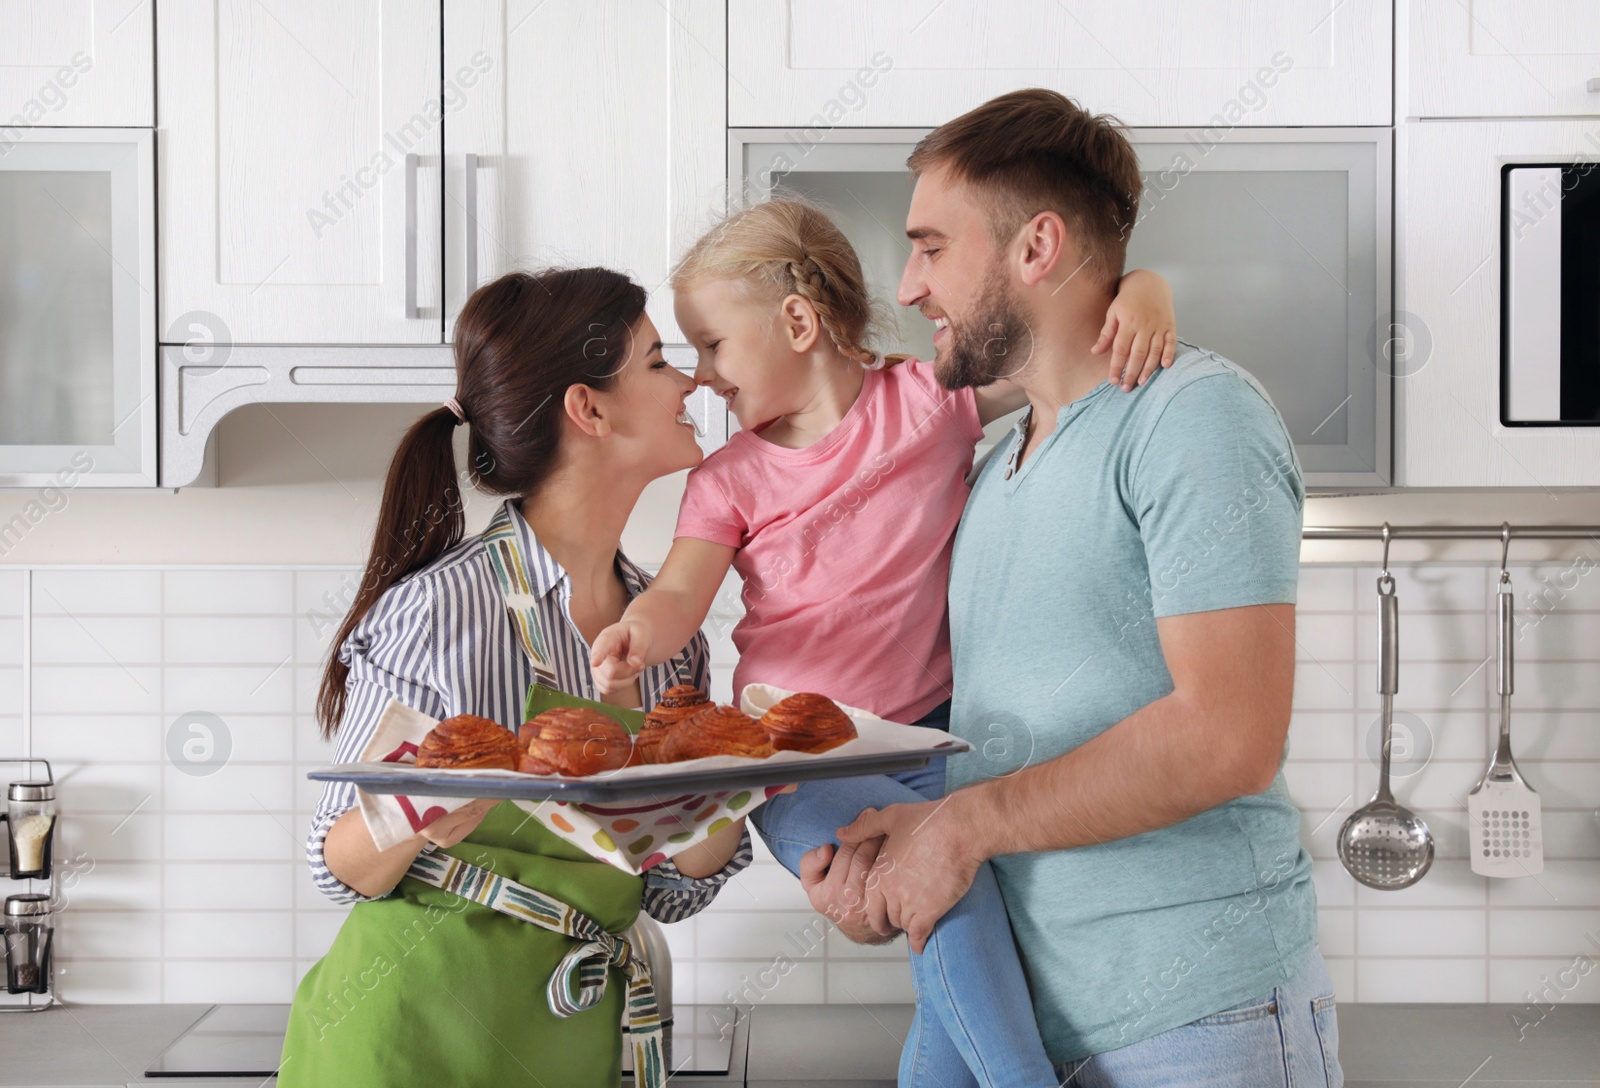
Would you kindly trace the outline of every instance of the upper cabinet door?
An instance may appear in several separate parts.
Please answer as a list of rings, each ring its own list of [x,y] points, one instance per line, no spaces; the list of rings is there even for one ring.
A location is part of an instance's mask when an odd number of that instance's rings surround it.
[[[665,342],[681,341],[665,282],[673,262],[726,206],[725,24],[722,0],[668,0],[653,4],[627,0],[451,0],[445,6],[446,257],[447,311],[452,321],[474,288],[510,270],[597,264],[627,273],[651,293],[649,312]]]
[[[278,0],[268,6],[249,0],[162,0],[159,10],[161,332],[163,343],[185,343],[194,338],[237,343],[440,343],[442,336],[440,183],[443,117],[440,99],[440,6],[437,0]]]
[[[12,127],[63,126],[146,127],[154,125],[152,10],[146,0],[0,0],[0,154],[15,137]]]
[[[1392,8],[1387,0],[1129,0],[1114,4],[1043,0],[944,0],[915,4],[844,0],[742,0],[729,6],[729,115],[731,126],[812,126],[820,134],[835,126],[936,126],[1001,93],[1033,85],[1057,89],[1097,112],[1110,112],[1130,126],[1383,125],[1391,123]]]
[[[155,486],[157,482],[156,387],[154,134],[141,128],[40,127],[27,129],[0,156],[0,487]]]
[[[1464,117],[1590,115],[1600,113],[1600,81],[1600,53],[1600,5],[1591,0],[1410,0],[1409,99],[1404,112],[1417,117]]]

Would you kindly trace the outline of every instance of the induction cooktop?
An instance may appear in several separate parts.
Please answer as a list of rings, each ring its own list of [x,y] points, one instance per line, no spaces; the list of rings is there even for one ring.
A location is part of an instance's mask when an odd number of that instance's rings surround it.
[[[288,1020],[289,1006],[284,1004],[214,1005],[144,1071],[150,1077],[276,1076]],[[664,1029],[667,1065],[673,1074],[727,1074],[730,1064],[737,1011],[734,1007],[680,1006],[675,1011],[675,1021]],[[623,1047],[623,1072],[632,1074],[631,1047]]]

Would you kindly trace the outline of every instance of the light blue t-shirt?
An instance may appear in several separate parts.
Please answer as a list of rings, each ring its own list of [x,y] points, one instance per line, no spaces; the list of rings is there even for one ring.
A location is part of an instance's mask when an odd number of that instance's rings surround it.
[[[1250,374],[1215,354],[1181,343],[1173,366],[1127,394],[1106,383],[1059,411],[1055,429],[1020,467],[1007,473],[1023,439],[1022,423],[998,446],[978,475],[955,539],[949,590],[954,673],[952,731],[975,749],[948,762],[950,788],[994,778],[1070,751],[1174,689],[1156,632],[1157,617],[1295,600],[1304,493],[1291,440],[1266,393]],[[1073,850],[1000,856],[993,860],[1032,989],[1039,1025],[1052,1060],[1063,1061],[1124,1046],[1262,994],[1300,969],[1315,945],[1315,905],[1310,858],[1299,842],[1299,816],[1285,789],[1281,763],[1270,788],[1153,832]]]

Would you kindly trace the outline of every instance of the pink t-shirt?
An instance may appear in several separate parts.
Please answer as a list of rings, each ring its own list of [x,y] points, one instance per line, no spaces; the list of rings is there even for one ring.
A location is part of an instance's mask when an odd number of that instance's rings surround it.
[[[911,360],[884,370],[867,370],[859,397],[832,432],[804,449],[787,449],[742,430],[690,472],[675,534],[735,546],[734,567],[744,580],[745,615],[732,635],[741,656],[734,675],[734,695],[754,682],[819,693],[898,722],[912,723],[950,696],[952,675],[946,598],[953,537],[970,489],[965,482],[982,431],[972,390],[948,391],[937,384],[931,363]]]

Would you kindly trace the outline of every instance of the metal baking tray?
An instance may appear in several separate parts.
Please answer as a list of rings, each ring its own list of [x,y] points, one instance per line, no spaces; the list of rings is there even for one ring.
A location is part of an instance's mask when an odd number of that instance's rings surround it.
[[[306,774],[310,780],[350,782],[369,793],[597,803],[669,797],[682,794],[911,771],[926,767],[932,759],[942,759],[971,750],[966,742],[953,738],[937,748],[832,756],[826,753],[799,759],[742,761],[740,766],[722,766],[700,770],[685,765],[659,773],[585,777],[537,776],[495,771],[436,771],[395,763],[343,763],[315,768]]]

